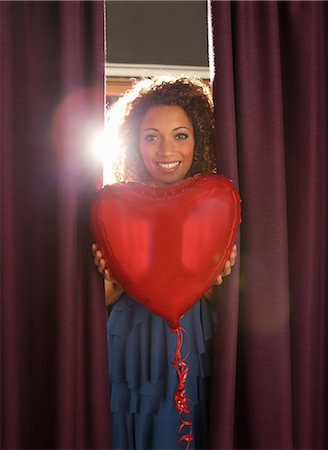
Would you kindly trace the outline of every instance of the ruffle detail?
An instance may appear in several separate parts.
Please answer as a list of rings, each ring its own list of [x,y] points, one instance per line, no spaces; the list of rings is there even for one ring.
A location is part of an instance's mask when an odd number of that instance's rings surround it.
[[[111,388],[111,413],[132,413],[137,415],[158,414],[176,411],[173,398],[177,383],[176,369],[172,366],[176,347],[176,336],[170,329],[165,320],[149,311],[126,294],[123,294],[118,302],[114,304],[107,322],[108,348],[109,354],[109,369]],[[209,357],[206,351],[206,342],[214,337],[215,312],[205,299],[200,299],[181,319],[181,325],[186,331],[182,351],[182,355],[189,353],[187,360],[189,371],[186,383],[187,394],[193,406],[208,399],[208,378],[211,374],[211,367]]]

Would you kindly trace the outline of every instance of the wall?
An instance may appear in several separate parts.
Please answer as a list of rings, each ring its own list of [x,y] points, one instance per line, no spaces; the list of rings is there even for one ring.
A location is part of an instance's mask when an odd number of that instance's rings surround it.
[[[107,16],[106,20],[107,26],[107,49],[106,62],[111,63],[179,65],[179,66],[208,66],[207,35],[207,0],[197,1],[172,1],[106,1]]]

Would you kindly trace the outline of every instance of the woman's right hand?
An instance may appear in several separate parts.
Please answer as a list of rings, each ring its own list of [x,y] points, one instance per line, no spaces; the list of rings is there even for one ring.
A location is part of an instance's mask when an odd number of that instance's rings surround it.
[[[102,254],[95,243],[93,243],[92,246],[92,251],[94,258],[94,263],[97,268],[99,273],[103,275],[104,279],[111,282],[116,283],[111,277],[108,270],[106,269],[105,265],[105,261]]]
[[[105,261],[103,257],[101,252],[97,248],[96,244],[92,244],[92,251],[94,258],[94,263],[97,267],[100,274],[101,273],[104,278],[105,302],[107,306],[109,306],[116,302],[120,297],[124,291],[121,285],[117,283],[114,279],[112,279],[108,271],[105,266]]]

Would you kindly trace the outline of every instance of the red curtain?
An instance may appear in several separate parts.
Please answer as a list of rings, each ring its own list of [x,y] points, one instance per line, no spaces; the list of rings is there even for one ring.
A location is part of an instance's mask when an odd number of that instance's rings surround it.
[[[100,171],[90,155],[90,140],[103,123],[104,95],[104,6],[102,1],[28,2],[1,2],[1,244],[2,265],[1,270],[1,351],[2,413],[1,436],[3,449],[109,448],[109,419],[105,324],[105,315],[101,282],[93,266],[90,250],[91,238],[88,227],[88,201],[95,191]]]
[[[239,245],[240,265],[220,290],[220,322],[216,343],[216,370],[213,391],[211,439],[212,448],[275,449],[322,449],[328,447],[327,430],[328,329],[327,298],[327,203],[327,93],[328,8],[325,2],[212,2],[209,9],[212,31],[215,74],[214,86],[217,122],[217,150],[220,170],[238,182],[243,202],[243,220]]]

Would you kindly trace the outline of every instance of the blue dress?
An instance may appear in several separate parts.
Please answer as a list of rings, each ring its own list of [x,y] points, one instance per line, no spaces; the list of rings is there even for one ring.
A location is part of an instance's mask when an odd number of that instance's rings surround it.
[[[107,323],[110,387],[111,396],[110,403],[112,422],[112,450],[123,449],[161,449],[170,450],[186,448],[186,443],[177,443],[182,434],[187,434],[189,430],[178,432],[181,421],[173,400],[177,382],[177,371],[172,365],[176,347],[176,335],[172,333],[166,321],[151,312],[124,293],[113,306]],[[211,307],[205,299],[201,299],[181,318],[181,324],[187,331],[182,348],[182,355],[189,351],[187,361],[189,368],[186,384],[187,395],[191,402],[190,408],[192,417],[194,439],[190,445],[190,449],[207,448],[208,410],[211,368],[209,355],[205,343],[211,340],[214,334],[215,314]]]

